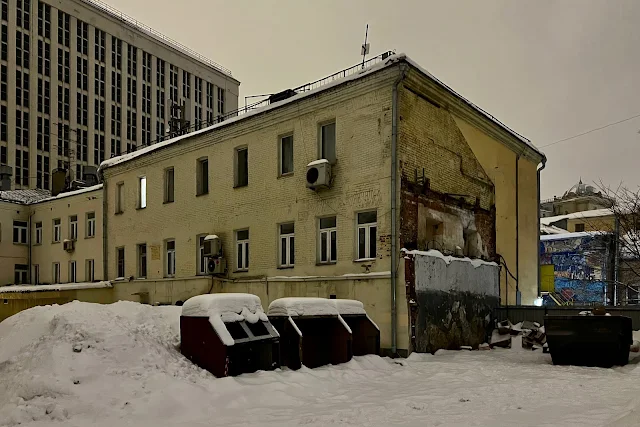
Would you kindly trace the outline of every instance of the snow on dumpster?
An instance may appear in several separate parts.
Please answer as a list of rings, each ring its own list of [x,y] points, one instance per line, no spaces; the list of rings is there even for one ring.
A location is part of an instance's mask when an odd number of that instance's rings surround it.
[[[365,309],[363,303],[357,300],[341,299],[335,299],[334,302],[339,314],[344,320],[350,328],[352,332],[352,343],[353,355],[357,356],[361,356],[369,354],[380,354],[380,332],[378,327],[367,314]]]
[[[281,334],[280,347],[282,364],[292,369],[298,369],[303,365],[309,368],[313,368],[328,364],[335,364],[344,363],[350,360],[352,356],[352,332],[350,327],[340,315],[335,300],[320,298],[297,298],[289,297],[275,300],[270,304],[268,311],[269,319]]]
[[[184,303],[180,320],[181,342],[181,352],[194,363],[219,377],[272,369],[279,367],[279,334],[269,321],[262,307],[260,298],[250,294],[230,293],[226,294],[208,294],[192,297]]]

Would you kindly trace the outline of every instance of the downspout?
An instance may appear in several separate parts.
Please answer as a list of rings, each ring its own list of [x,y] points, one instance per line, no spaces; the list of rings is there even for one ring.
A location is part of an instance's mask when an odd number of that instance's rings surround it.
[[[104,178],[103,170],[99,170],[99,178],[103,185],[103,210],[102,215],[103,247],[103,276],[102,280],[107,282],[108,278],[108,229],[107,225],[108,221],[108,197],[107,184]]]
[[[397,210],[397,172],[398,174],[397,155],[398,113],[398,87],[401,82],[405,78],[407,69],[406,65],[400,64],[400,74],[394,83],[392,89],[392,124],[391,147],[391,291],[391,332],[392,356],[396,356],[397,350],[397,303],[396,299],[398,254]]]
[[[543,156],[541,166],[537,170],[537,190],[538,212],[538,217],[537,240],[537,264],[538,266],[537,271],[538,293],[539,297],[541,293],[541,283],[540,266],[541,262],[540,245],[540,238],[541,234],[540,230],[541,222],[541,212],[540,214],[541,206],[541,174],[542,170],[546,167],[547,158]]]
[[[522,153],[516,156],[515,169],[515,194],[516,224],[516,304],[517,306],[521,305],[521,293],[519,289],[519,168],[519,160]]]
[[[28,283],[34,285],[38,283],[32,283],[33,276],[32,273],[32,216],[34,215],[34,211],[29,214],[28,227],[28,233],[29,231],[28,240],[28,278]]]

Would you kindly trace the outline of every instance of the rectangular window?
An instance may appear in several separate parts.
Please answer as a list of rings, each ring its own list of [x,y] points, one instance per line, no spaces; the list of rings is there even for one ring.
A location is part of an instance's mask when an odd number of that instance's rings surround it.
[[[323,218],[319,219],[319,263],[333,263],[337,261],[337,225],[336,216]]]
[[[34,265],[34,277],[33,284],[37,285],[40,284],[40,272],[39,265]]]
[[[14,269],[14,283],[17,284],[27,284],[28,282],[28,265],[20,264],[15,264]]]
[[[42,244],[43,231],[42,228],[42,222],[37,222],[35,225],[36,232],[35,230],[36,237],[35,240],[36,244]]]
[[[249,230],[242,230],[236,232],[236,270],[241,271],[247,271],[249,268]]]
[[[143,176],[139,178],[138,197],[139,202],[138,207],[140,209],[144,209],[147,205],[147,201],[146,196],[147,198],[146,189],[146,176]]]
[[[218,87],[217,90],[217,99],[218,115],[219,121],[223,121],[223,117],[225,113],[225,93],[223,88]]]
[[[242,187],[248,185],[248,148],[245,147],[236,149],[235,154],[236,159],[235,164],[235,187]]]
[[[68,282],[72,283],[76,283],[77,281],[77,276],[76,261],[70,261],[69,264],[69,271]]]
[[[87,213],[86,230],[86,237],[95,237],[96,233],[96,221],[95,212],[89,212],[91,213]]]
[[[139,244],[137,248],[138,260],[138,278],[147,278],[147,244]]]
[[[120,278],[124,278],[125,274],[125,248],[123,247],[118,247],[120,248],[116,248],[116,253],[117,273],[117,277]]]
[[[371,211],[369,212],[357,213],[357,258],[361,260],[364,259],[372,259],[376,257],[377,225],[377,211]]]
[[[175,240],[169,240],[165,242],[166,256],[166,276],[171,277],[175,276],[176,270],[176,253]]]
[[[575,226],[575,232],[584,232],[585,230],[585,224],[583,223],[576,223]]]
[[[208,259],[205,255],[205,249],[204,240],[207,235],[202,235],[198,237],[198,262],[197,275],[207,275],[207,263]]]
[[[52,276],[52,282],[56,284],[61,282],[60,278],[61,274],[60,273],[60,264],[58,263],[53,263]]]
[[[59,219],[54,219],[53,222],[53,243],[57,243],[61,241],[61,220]]]
[[[77,221],[77,215],[73,215],[69,217],[69,239],[72,240],[77,240],[78,233],[77,232],[77,226],[78,228]]]
[[[183,97],[187,99],[191,99],[191,87],[190,82],[191,78],[191,74],[186,71],[183,70]]]
[[[295,262],[295,246],[294,223],[289,223],[285,224],[280,224],[279,229],[280,234],[279,251],[280,255],[279,262],[279,267],[293,267]]]
[[[165,180],[164,203],[170,203],[174,202],[174,168],[169,168],[165,170]]]
[[[320,131],[320,158],[328,160],[332,164],[334,164],[336,160],[336,129],[335,122],[323,125],[322,124]]]
[[[28,225],[26,221],[13,221],[13,244],[28,244],[27,236],[28,238]]]
[[[291,135],[280,138],[280,175],[285,175],[293,173],[293,137],[294,136]]]
[[[209,180],[208,163],[208,159],[204,158],[197,161],[197,195],[208,194],[209,190]]]
[[[85,281],[88,282],[94,282],[95,278],[95,263],[93,259],[87,259],[85,262]]]
[[[121,182],[116,185],[116,209],[114,213],[119,214],[124,212],[124,183]]]

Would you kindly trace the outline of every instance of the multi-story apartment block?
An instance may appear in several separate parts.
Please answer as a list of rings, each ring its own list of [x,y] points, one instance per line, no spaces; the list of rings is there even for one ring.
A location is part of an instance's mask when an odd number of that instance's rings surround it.
[[[178,111],[170,106],[184,106],[184,114],[180,113],[180,127],[191,130],[222,120],[227,113],[236,109],[239,83],[228,70],[97,0],[0,0],[0,164],[13,168],[12,189],[52,189],[52,170],[66,169],[70,179],[81,179],[86,166],[98,166],[104,160],[160,141],[178,132],[171,119]]]

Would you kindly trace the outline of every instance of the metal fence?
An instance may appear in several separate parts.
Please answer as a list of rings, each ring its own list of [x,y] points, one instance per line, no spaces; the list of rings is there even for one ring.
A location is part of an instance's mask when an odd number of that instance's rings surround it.
[[[503,306],[494,309],[494,319],[499,322],[509,319],[513,324],[526,320],[539,323],[544,324],[545,315],[553,316],[556,315],[576,315],[582,311],[592,309],[592,307],[548,307],[526,306]],[[632,319],[633,330],[640,330],[640,307],[605,307],[606,311],[612,315],[617,315],[629,317]]]

